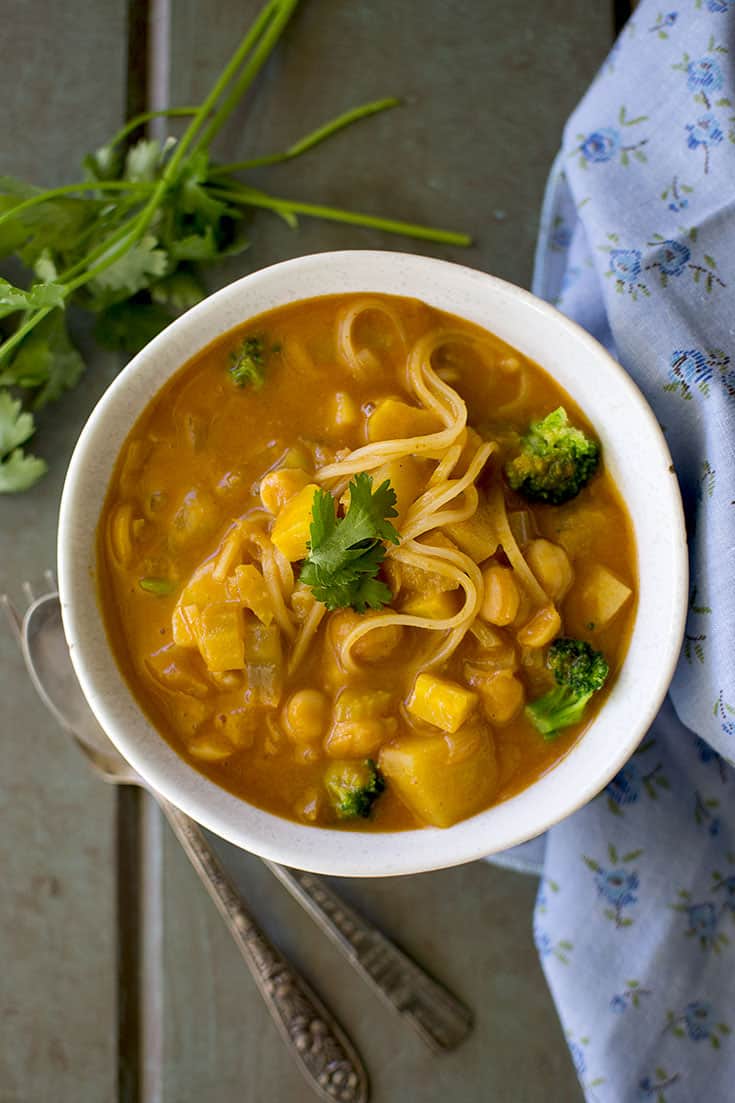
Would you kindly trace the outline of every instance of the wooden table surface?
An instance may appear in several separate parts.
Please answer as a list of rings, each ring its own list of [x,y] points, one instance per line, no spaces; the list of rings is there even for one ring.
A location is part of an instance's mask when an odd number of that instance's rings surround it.
[[[145,800],[104,787],[57,729],[35,697],[10,637],[0,634],[0,672],[3,709],[0,784],[0,1103],[309,1103],[313,1097],[295,1071],[227,932],[169,831]],[[474,232],[478,244],[466,251],[428,247],[375,232],[304,220],[297,234],[265,213],[252,224],[252,249],[219,271],[211,286],[286,257],[335,248],[397,248],[447,256],[528,286],[543,185],[566,117],[604,57],[613,34],[613,4],[605,0],[306,0],[251,97],[220,138],[226,159],[278,149],[337,112],[365,100],[397,93],[406,106],[361,125],[292,165],[260,171],[272,192]],[[458,1103],[573,1103],[581,1095],[531,939],[534,880],[480,863],[411,878],[339,882],[339,889],[472,1006],[478,1019],[472,1038],[451,1056],[431,1057],[414,1034],[388,1013],[257,860],[217,839],[217,848],[263,925],[303,971],[348,1028],[369,1069],[375,1103],[452,1100]],[[200,100],[259,5],[255,0],[68,0],[61,5],[5,0],[2,25],[0,171],[47,185],[73,180],[81,156],[108,137],[131,110]],[[76,392],[41,414],[36,449],[50,461],[50,474],[27,495],[0,498],[0,588],[20,599],[20,581],[53,564],[58,499],[68,458],[86,415],[119,368],[118,359],[93,347],[81,321],[74,331],[89,356],[90,369]]]

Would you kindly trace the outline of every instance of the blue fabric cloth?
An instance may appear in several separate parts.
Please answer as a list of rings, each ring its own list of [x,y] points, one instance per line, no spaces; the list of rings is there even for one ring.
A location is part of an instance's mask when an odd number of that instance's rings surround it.
[[[534,290],[586,327],[619,359],[645,393],[667,436],[682,488],[690,538],[692,578],[686,639],[669,698],[639,750],[599,798],[549,832],[534,922],[535,939],[586,1097],[599,1103],[651,1100],[660,1103],[725,1103],[735,1099],[735,904],[735,771],[725,762],[735,760],[735,66],[735,0],[683,0],[675,10],[663,11],[659,0],[643,0],[565,130],[563,147],[552,172],[543,213]]]

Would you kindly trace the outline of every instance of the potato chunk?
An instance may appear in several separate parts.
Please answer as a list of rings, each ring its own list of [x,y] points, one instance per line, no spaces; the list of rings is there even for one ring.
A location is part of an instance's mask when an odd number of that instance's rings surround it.
[[[497,767],[493,742],[486,728],[478,724],[477,748],[468,755],[452,758],[452,750],[442,736],[406,735],[383,747],[379,757],[379,766],[388,783],[420,821],[436,827],[447,827],[473,814],[489,804],[497,788]]]
[[[316,484],[309,483],[286,502],[278,514],[271,533],[272,542],[289,561],[294,562],[305,558],[307,554],[307,545],[309,540],[314,494],[319,488]]]
[[[455,732],[467,719],[477,702],[477,695],[457,683],[437,677],[429,673],[422,673],[417,678],[406,706],[408,711],[418,718],[447,732]]]
[[[606,567],[597,563],[585,574],[580,597],[580,602],[585,622],[593,626],[592,630],[600,630],[607,626],[620,611],[630,598],[632,593],[631,589],[619,579]]]

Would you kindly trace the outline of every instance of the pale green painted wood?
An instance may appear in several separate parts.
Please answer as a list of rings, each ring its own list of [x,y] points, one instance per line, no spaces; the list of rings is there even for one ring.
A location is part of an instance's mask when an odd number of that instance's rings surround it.
[[[3,625],[0,629],[0,699],[2,703],[0,778],[0,1102],[9,1103],[112,1103],[115,1091],[115,967],[113,792],[98,781],[47,715],[26,678],[19,654]],[[80,156],[117,126],[122,115],[125,65],[124,0],[68,0],[63,6],[10,0],[3,5],[0,81],[4,122],[0,136],[0,171],[44,183],[73,179]],[[87,376],[76,393],[41,416],[38,449],[51,463],[51,473],[30,494],[0,498],[0,587],[21,601],[20,582],[25,577],[41,583],[43,568],[54,566],[58,499],[69,454],[88,411],[114,375],[113,359],[95,352]]]
[[[395,248],[431,253],[480,267],[525,285],[529,282],[542,190],[565,118],[591,78],[608,47],[611,17],[607,4],[530,0],[520,6],[511,0],[305,0],[276,58],[260,80],[256,95],[222,135],[221,152],[228,160],[279,149],[342,109],[392,92],[408,100],[402,109],[371,120],[292,164],[258,172],[253,181],[275,193],[475,231],[479,242],[472,250],[440,249],[353,228],[303,220],[297,235],[271,216],[259,214],[252,228],[253,249],[221,270],[220,282],[289,256],[335,248]],[[223,857],[265,925],[327,999],[357,1042],[372,1077],[375,1102],[541,1103],[580,1100],[580,1092],[531,939],[531,911],[536,885],[525,877],[478,864],[420,877],[344,885],[344,892],[472,1005],[478,1016],[475,1035],[454,1055],[436,1058],[366,990],[305,916],[256,861],[219,842]],[[167,832],[164,851],[165,951],[165,1103],[254,1103],[266,1100],[308,1103],[312,1097],[295,1072],[221,922]],[[173,0],[172,103],[189,103],[202,96],[259,4],[214,0],[204,9],[193,0]]]

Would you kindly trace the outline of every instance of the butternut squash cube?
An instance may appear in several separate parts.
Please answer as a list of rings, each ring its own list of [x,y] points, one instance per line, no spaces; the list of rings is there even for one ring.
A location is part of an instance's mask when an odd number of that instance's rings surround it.
[[[395,397],[388,397],[379,401],[368,420],[367,433],[369,441],[400,439],[429,434],[440,431],[443,426],[438,416],[428,410],[412,406]]]
[[[473,814],[489,804],[497,789],[498,772],[493,742],[486,728],[478,724],[478,737],[476,749],[466,756],[453,757],[452,750],[442,736],[406,735],[383,747],[379,756],[379,766],[388,783],[419,820],[428,825],[445,828]]]
[[[321,488],[310,482],[291,498],[286,503],[279,511],[271,533],[271,541],[289,561],[293,562],[306,558],[312,518],[312,507],[315,492]]]
[[[198,644],[203,659],[208,669],[214,672],[243,669],[245,665],[243,630],[243,614],[241,609],[236,603],[221,603],[206,606],[200,613],[198,623]]]
[[[580,602],[585,622],[595,627],[590,630],[599,630],[605,628],[620,611],[630,598],[632,593],[631,589],[619,579],[606,567],[597,563],[586,574],[582,586]]]
[[[480,563],[496,553],[498,541],[492,520],[492,513],[487,502],[481,497],[475,514],[467,520],[446,526],[446,531],[455,543],[476,563]]]
[[[267,626],[273,622],[274,612],[270,595],[263,576],[258,568],[251,564],[241,565],[237,566],[228,580],[227,589],[230,597],[252,611],[261,622]]]
[[[467,719],[477,702],[477,695],[459,684],[428,673],[422,673],[417,678],[406,706],[408,711],[418,718],[447,732],[455,732]]]
[[[399,516],[392,522],[399,526],[404,521],[409,508],[425,488],[431,474],[431,462],[412,456],[408,456],[384,464],[372,472],[374,490],[379,487],[387,478],[396,494],[396,508]]]
[[[459,599],[455,592],[447,590],[437,590],[428,592],[409,594],[403,601],[400,611],[406,614],[439,620],[451,617],[457,613],[459,606]]]

